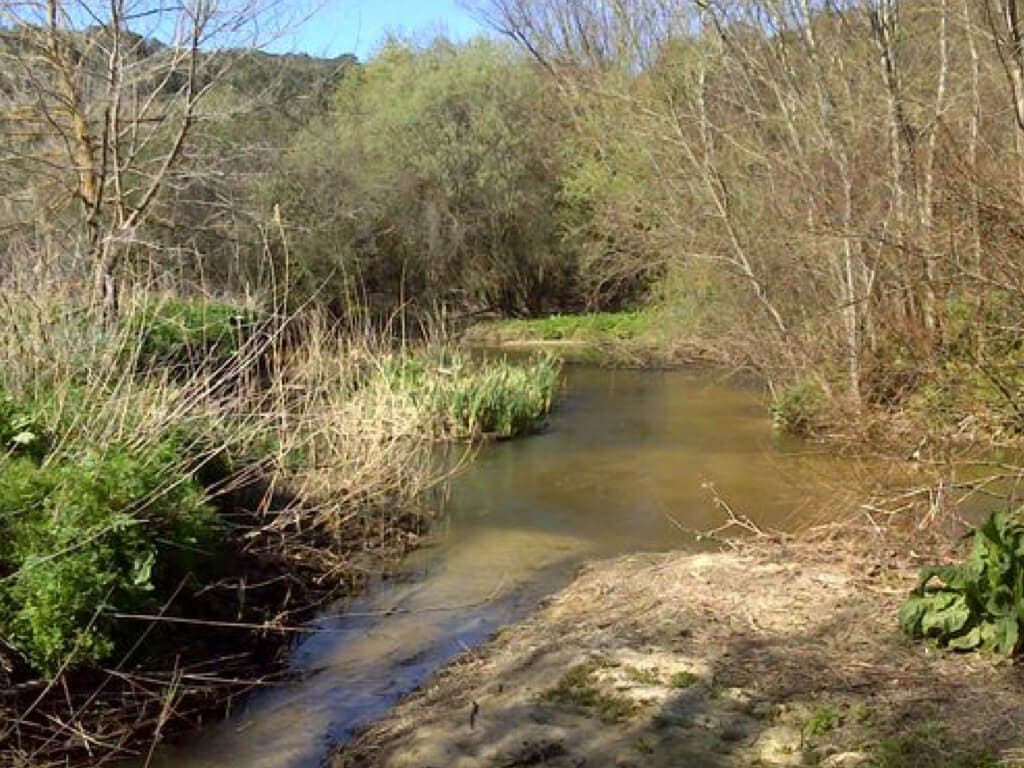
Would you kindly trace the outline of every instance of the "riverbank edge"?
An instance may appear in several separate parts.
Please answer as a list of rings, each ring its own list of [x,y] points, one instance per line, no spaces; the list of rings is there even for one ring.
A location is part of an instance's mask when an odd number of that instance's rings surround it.
[[[571,585],[545,602],[529,620],[501,631],[482,647],[468,651],[335,755],[331,768],[387,768],[608,765],[659,768],[691,763],[706,766],[842,766],[988,768],[1024,758],[1024,725],[1005,715],[1024,706],[1024,678],[1015,664],[980,655],[955,655],[910,642],[899,631],[895,615],[922,565],[956,559],[959,549],[938,537],[913,549],[872,529],[746,544],[714,554],[633,555],[586,566]]]
[[[337,542],[330,544],[333,559],[349,561],[343,573],[312,563],[297,571],[293,561],[245,553],[242,541],[231,541],[225,556],[248,564],[239,581],[287,584],[285,600],[276,592],[264,596],[260,590],[247,590],[246,613],[235,621],[187,617],[181,625],[188,638],[177,649],[165,642],[166,649],[134,664],[66,671],[56,682],[40,676],[8,685],[0,702],[0,754],[16,759],[14,765],[35,768],[59,763],[67,768],[91,766],[111,760],[149,759],[157,747],[176,744],[208,723],[221,721],[256,691],[291,680],[288,661],[298,638],[306,634],[308,623],[327,605],[346,603],[359,597],[367,587],[366,573],[389,574],[396,572],[403,558],[422,545],[435,515],[425,502],[421,510],[405,509],[374,547],[354,536],[339,550]],[[32,743],[32,753],[17,743],[18,725],[33,725],[40,718],[54,723],[45,751]],[[139,619],[150,631],[165,620],[158,615]],[[59,721],[66,707],[75,715],[74,730]],[[309,547],[329,546],[313,537]],[[97,735],[106,735],[111,741],[102,743]]]
[[[570,362],[622,368],[673,368],[697,364],[706,365],[723,364],[727,361],[714,350],[682,336],[668,335],[661,331],[654,316],[643,312],[629,313],[602,313],[591,315],[562,315],[532,319],[492,319],[475,322],[460,333],[460,342],[471,347],[504,350],[514,352],[550,351]],[[618,328],[615,319],[621,315],[629,318],[628,324]],[[589,320],[590,325],[578,326]]]
[[[173,744],[205,725],[226,717],[255,690],[288,682],[294,674],[286,663],[298,640],[309,632],[308,622],[327,605],[344,604],[362,594],[369,574],[392,575],[404,557],[422,544],[438,514],[440,499],[432,495],[450,476],[476,457],[476,444],[528,435],[543,428],[561,386],[559,363],[538,357],[532,369],[520,362],[500,365],[486,384],[505,394],[495,411],[528,409],[523,389],[540,377],[527,374],[549,371],[529,425],[510,416],[507,430],[485,427],[468,406],[461,410],[441,407],[446,402],[433,391],[439,423],[407,443],[410,454],[420,446],[462,445],[461,456],[449,469],[431,471],[430,483],[409,502],[398,498],[374,507],[355,497],[347,502],[345,525],[332,529],[314,522],[310,501],[281,480],[280,468],[258,457],[235,467],[210,460],[185,473],[203,490],[223,537],[218,556],[238,570],[230,572],[237,584],[215,582],[202,585],[205,600],[181,616],[166,605],[158,612],[117,616],[139,630],[139,639],[128,652],[108,665],[69,665],[50,678],[30,668],[4,639],[0,652],[0,761],[31,768],[47,765],[90,766],[114,760],[143,759],[162,743]],[[438,370],[440,380],[451,389],[474,378],[477,368],[457,365]],[[273,528],[272,519],[293,513],[310,517],[291,538],[287,553],[283,541],[288,532]],[[239,598],[234,612],[215,612],[211,607],[220,591]],[[480,435],[461,425],[460,418],[481,429]],[[520,380],[508,374],[511,369],[525,373]],[[426,346],[411,355],[431,352]]]

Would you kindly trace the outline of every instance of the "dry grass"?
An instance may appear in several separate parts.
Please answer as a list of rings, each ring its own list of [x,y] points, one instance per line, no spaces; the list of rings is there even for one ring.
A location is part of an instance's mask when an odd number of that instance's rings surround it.
[[[435,460],[423,416],[407,398],[398,398],[385,387],[365,385],[388,352],[385,342],[369,334],[342,335],[319,317],[275,317],[230,356],[177,370],[155,365],[140,372],[138,331],[123,325],[113,329],[75,301],[74,292],[51,292],[44,301],[9,286],[0,293],[0,390],[36,404],[55,440],[46,462],[74,455],[81,447],[130,446],[141,453],[182,428],[193,442],[186,463],[169,469],[169,476],[211,475],[206,490],[227,524],[239,573],[234,578],[206,585],[180,606],[185,590],[150,615],[114,615],[138,640],[103,669],[77,669],[63,665],[48,679],[29,674],[12,647],[0,651],[4,692],[0,697],[0,763],[29,766],[103,764],[147,750],[160,736],[189,726],[254,687],[273,683],[279,672],[275,656],[316,606],[362,581],[367,567],[380,567],[413,543],[425,512],[424,495],[448,471]],[[148,641],[168,622],[185,623],[176,657],[155,659],[145,653]],[[202,604],[212,597],[217,605],[236,600],[236,615],[204,615]],[[141,293],[125,301],[129,311],[134,302],[172,300]]]

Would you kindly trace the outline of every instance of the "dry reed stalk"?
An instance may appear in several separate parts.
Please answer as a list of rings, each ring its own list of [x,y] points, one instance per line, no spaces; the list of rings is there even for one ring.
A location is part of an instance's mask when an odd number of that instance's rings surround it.
[[[106,670],[63,670],[48,683],[18,670],[17,653],[5,645],[5,690],[0,696],[0,722],[7,724],[0,742],[0,762],[37,768],[48,765],[99,765],[131,755],[146,754],[155,739],[187,727],[252,689],[281,679],[274,654],[319,604],[351,588],[366,565],[353,557],[369,550],[382,558],[405,550],[419,527],[420,500],[447,470],[434,459],[424,416],[410,400],[371,382],[389,351],[386,342],[370,333],[342,336],[321,318],[275,317],[224,360],[199,360],[184,373],[154,366],[140,371],[141,332],[126,325],[111,329],[76,301],[72,291],[54,291],[40,299],[9,285],[0,291],[0,391],[33,401],[47,396],[51,405],[43,412],[56,438],[46,462],[73,455],[82,446],[124,445],[142,451],[184,425],[201,437],[202,445],[167,474],[182,483],[225,454],[241,457],[233,469],[207,488],[212,500],[222,507],[237,556],[251,574],[205,586],[203,591],[239,595],[239,619],[233,627],[200,615],[168,670],[156,659],[136,660],[134,647],[116,667]],[[140,641],[170,616],[126,617],[117,620],[138,625]],[[139,293],[128,298],[126,306],[177,299]],[[242,642],[252,652],[224,654]],[[156,498],[146,498],[135,512],[140,516]],[[169,493],[172,487],[160,487],[153,495]]]

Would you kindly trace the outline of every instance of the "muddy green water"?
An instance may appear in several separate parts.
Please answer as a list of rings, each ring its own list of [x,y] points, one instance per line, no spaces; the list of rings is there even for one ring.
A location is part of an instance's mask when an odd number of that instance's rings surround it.
[[[838,481],[850,466],[773,432],[758,392],[721,382],[713,373],[695,371],[645,372],[569,367],[565,392],[544,434],[486,447],[475,463],[453,480],[444,514],[433,533],[433,544],[409,556],[400,579],[374,582],[364,596],[313,623],[316,631],[298,643],[290,660],[301,681],[254,695],[237,715],[196,735],[183,747],[162,752],[151,764],[165,768],[309,768],[321,765],[333,747],[376,718],[455,655],[478,644],[500,627],[524,617],[545,597],[564,586],[584,561],[630,552],[695,548],[700,545],[681,528],[708,529],[723,522],[706,485],[712,484],[722,498],[760,524],[785,529],[822,514]]]

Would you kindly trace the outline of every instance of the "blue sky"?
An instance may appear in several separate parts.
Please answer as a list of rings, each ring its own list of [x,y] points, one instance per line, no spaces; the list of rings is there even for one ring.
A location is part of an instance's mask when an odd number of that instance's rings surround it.
[[[443,30],[455,40],[466,39],[481,31],[480,25],[453,0],[324,0],[313,7],[318,8],[308,20],[291,31],[268,48],[277,52],[302,52],[320,56],[332,56],[352,52],[364,59],[389,30],[410,34],[424,31]]]

